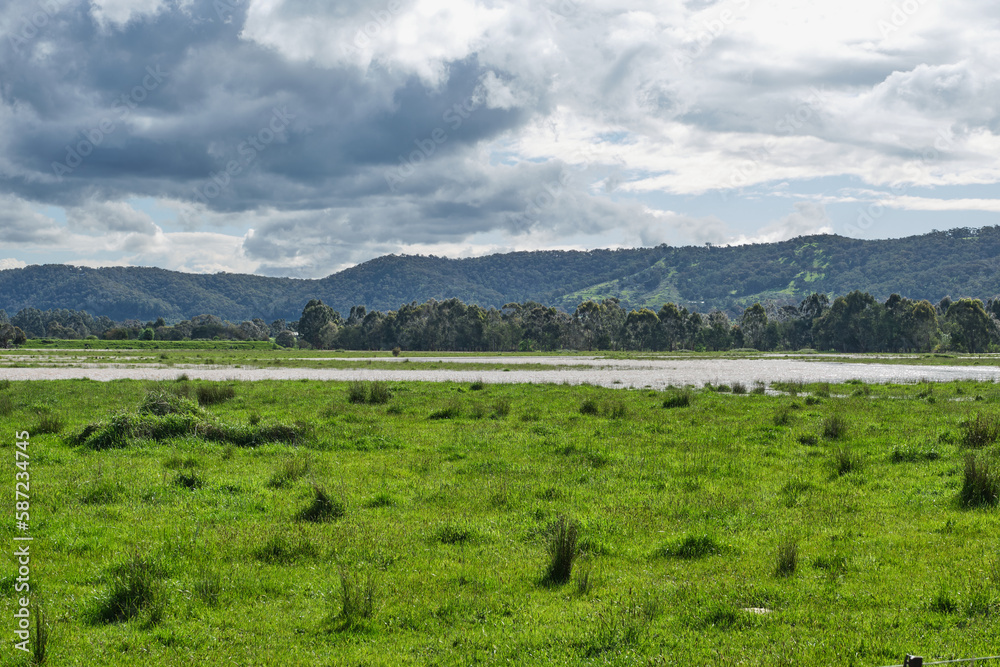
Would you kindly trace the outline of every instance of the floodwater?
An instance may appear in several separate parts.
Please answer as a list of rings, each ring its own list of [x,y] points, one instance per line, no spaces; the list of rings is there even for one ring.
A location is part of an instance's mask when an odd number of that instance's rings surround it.
[[[214,366],[158,366],[126,367],[96,364],[80,367],[1,368],[0,379],[19,380],[47,380],[87,378],[99,381],[122,379],[173,380],[183,373],[192,379],[215,380],[316,380],[339,381],[361,380],[457,382],[590,384],[609,387],[662,389],[669,386],[743,383],[748,386],[758,382],[794,381],[838,383],[856,379],[869,383],[904,383],[966,379],[1000,381],[1000,366],[941,366],[809,361],[781,358],[746,359],[604,359],[589,357],[484,357],[440,357],[440,361],[453,363],[461,361],[504,364],[511,370],[413,370],[285,368],[258,369]],[[559,370],[517,370],[517,365],[530,363],[569,366]],[[412,361],[435,361],[439,359],[420,357]]]

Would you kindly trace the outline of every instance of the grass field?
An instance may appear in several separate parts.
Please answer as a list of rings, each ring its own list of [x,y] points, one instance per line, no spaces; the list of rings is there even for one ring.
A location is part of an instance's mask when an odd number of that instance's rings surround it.
[[[705,389],[659,392],[556,385],[276,382],[0,382],[0,421],[9,514],[0,531],[14,551],[15,432],[30,431],[31,593],[49,622],[48,665],[325,665],[472,664],[897,665],[908,651],[929,660],[995,655],[1000,642],[1000,562],[997,549],[1000,385],[970,382],[908,385],[772,385],[782,396]],[[30,664],[28,657],[12,649],[17,578],[13,565],[0,577],[6,664]]]

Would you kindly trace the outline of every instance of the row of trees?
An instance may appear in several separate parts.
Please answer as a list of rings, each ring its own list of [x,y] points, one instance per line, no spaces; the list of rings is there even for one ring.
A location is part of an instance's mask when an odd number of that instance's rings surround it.
[[[145,323],[135,320],[116,322],[104,316],[95,318],[82,311],[24,309],[11,318],[0,309],[0,345],[21,344],[27,338],[87,338],[161,340],[215,339],[275,341],[284,347],[309,346],[317,348],[487,351],[610,350],[721,350],[748,348],[768,351],[810,348],[848,352],[892,352],[950,350],[977,352],[1000,350],[1000,299],[943,299],[936,305],[892,295],[883,304],[865,292],[855,291],[831,301],[823,294],[812,294],[797,305],[753,304],[735,321],[719,309],[703,315],[668,302],[659,309],[626,310],[615,298],[581,303],[572,314],[534,302],[510,303],[499,309],[464,304],[458,299],[407,304],[395,311],[369,311],[363,306],[354,306],[346,318],[319,300],[308,301],[298,322],[275,321],[269,324],[258,318],[234,324],[212,315],[201,315],[169,325],[162,318]]]
[[[571,314],[533,302],[507,304],[502,309],[486,309],[454,299],[406,305],[394,312],[369,311],[356,305],[345,320],[337,311],[315,299],[308,302],[297,325],[299,340],[317,348],[497,351],[574,349],[579,350],[725,350],[744,347],[762,350],[792,350],[811,348],[849,352],[893,352],[947,350],[983,352],[1000,348],[1000,299],[991,299],[985,304],[977,299],[943,300],[936,305],[893,295],[882,304],[868,293],[856,291],[830,302],[826,295],[813,294],[797,305],[753,304],[735,321],[718,309],[704,315],[668,302],[659,309],[624,310],[616,299],[583,302]]]

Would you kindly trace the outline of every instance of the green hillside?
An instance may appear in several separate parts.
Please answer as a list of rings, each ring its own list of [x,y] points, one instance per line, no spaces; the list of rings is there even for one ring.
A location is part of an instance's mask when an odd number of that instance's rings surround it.
[[[12,315],[23,308],[84,310],[116,319],[184,319],[208,312],[233,321],[255,318],[296,320],[309,299],[318,298],[345,314],[356,304],[383,311],[396,309],[403,304],[457,298],[468,304],[498,307],[510,302],[534,301],[571,311],[584,300],[617,297],[628,308],[657,307],[668,301],[702,312],[718,308],[735,314],[756,301],[769,300],[797,302],[814,291],[836,296],[860,289],[882,300],[894,293],[935,302],[945,296],[989,298],[1000,293],[1000,226],[977,229],[962,228],[900,239],[860,240],[831,235],[802,237],[778,243],[723,247],[658,247],[616,250],[520,252],[462,259],[427,256],[384,256],[315,281],[223,273],[212,275],[187,274],[154,268],[118,267],[96,269],[58,265],[47,265],[0,271],[0,307]]]

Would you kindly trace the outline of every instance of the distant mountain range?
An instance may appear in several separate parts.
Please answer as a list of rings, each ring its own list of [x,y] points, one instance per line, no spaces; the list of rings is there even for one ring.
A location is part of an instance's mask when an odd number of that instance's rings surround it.
[[[87,268],[47,264],[0,271],[0,305],[10,316],[23,308],[85,310],[95,316],[106,315],[116,320],[165,318],[174,321],[208,313],[234,322],[253,318],[297,320],[308,300],[316,297],[346,315],[353,305],[364,305],[369,310],[394,310],[406,303],[457,298],[466,303],[498,307],[510,302],[534,301],[572,311],[581,301],[617,297],[627,308],[653,307],[672,302],[703,312],[718,308],[735,314],[756,301],[797,302],[814,291],[836,296],[858,289],[883,299],[893,293],[937,303],[943,296],[988,298],[1000,293],[1000,226],[977,229],[961,228],[899,239],[861,240],[831,235],[808,236],[777,243],[719,247],[667,247],[612,250],[519,252],[461,259],[426,256],[383,256],[321,279],[309,280],[224,273],[209,275],[136,267]]]

